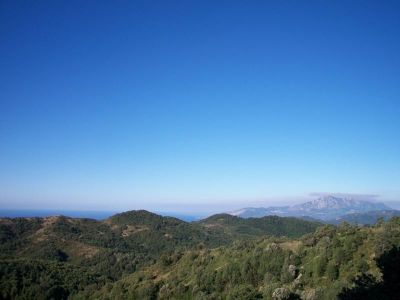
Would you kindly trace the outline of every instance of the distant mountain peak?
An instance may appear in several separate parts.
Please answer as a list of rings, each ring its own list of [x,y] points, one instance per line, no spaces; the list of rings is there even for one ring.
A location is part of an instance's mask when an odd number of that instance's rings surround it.
[[[352,207],[358,206],[366,204],[369,205],[374,206],[375,202],[356,200],[351,197],[340,197],[329,195],[325,195],[327,196],[322,196],[314,200],[305,203],[292,206],[292,208],[307,209],[332,209]]]
[[[232,212],[229,214],[245,218],[254,217],[260,217],[270,215],[303,217],[305,216],[323,220],[333,219],[351,213],[362,213],[370,211],[383,210],[388,210],[391,208],[380,202],[373,202],[365,200],[356,199],[350,196],[345,196],[325,195],[315,199],[304,203],[291,206],[260,208],[246,208]]]
[[[302,204],[295,205],[291,208],[315,209],[317,210],[320,209],[340,209],[351,208],[360,209],[367,208],[386,209],[390,209],[385,204],[377,202],[370,202],[372,201],[354,199],[353,197],[341,197],[330,195],[325,195],[327,196],[322,196],[316,199]]]

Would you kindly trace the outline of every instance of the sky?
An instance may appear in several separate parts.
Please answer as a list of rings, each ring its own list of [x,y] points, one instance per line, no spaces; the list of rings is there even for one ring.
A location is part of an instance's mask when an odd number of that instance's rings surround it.
[[[400,3],[396,1],[353,1],[0,1],[0,208],[109,210],[147,209],[161,211],[182,211],[229,210],[245,206],[295,203],[310,198],[317,193],[341,193],[375,195],[378,200],[400,201]]]

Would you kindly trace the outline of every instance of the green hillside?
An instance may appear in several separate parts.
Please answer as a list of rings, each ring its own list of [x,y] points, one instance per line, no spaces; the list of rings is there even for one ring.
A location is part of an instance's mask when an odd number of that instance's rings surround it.
[[[161,216],[145,211],[132,211],[115,215],[103,221],[58,216],[42,218],[0,218],[0,299],[216,299],[273,299],[296,299],[286,297],[300,297],[304,299],[333,299],[340,293],[355,292],[351,289],[353,280],[362,275],[368,276],[370,285],[377,290],[381,287],[377,282],[381,273],[377,259],[390,250],[400,246],[400,218],[395,219],[387,223],[381,223],[373,227],[354,227],[346,224],[336,227],[294,218],[266,217],[255,219],[244,219],[224,214],[215,215],[198,222],[188,223],[175,218]]]
[[[358,228],[344,224],[338,227],[328,226],[321,227],[313,234],[309,234],[299,239],[266,237],[251,241],[239,241],[230,246],[226,246],[213,249],[191,250],[186,252],[176,262],[167,265],[161,262],[126,277],[91,295],[81,294],[93,299],[146,299],[328,299],[392,299],[398,299],[400,258],[400,217],[387,223],[371,227]]]
[[[313,232],[318,227],[323,225],[323,223],[307,221],[301,219],[290,217],[267,216],[260,218],[246,218],[246,219],[226,214],[217,214],[198,222],[198,224],[204,228],[208,232],[216,234],[220,234],[228,236],[234,239],[267,235],[294,237],[292,238],[299,237],[307,233]]]

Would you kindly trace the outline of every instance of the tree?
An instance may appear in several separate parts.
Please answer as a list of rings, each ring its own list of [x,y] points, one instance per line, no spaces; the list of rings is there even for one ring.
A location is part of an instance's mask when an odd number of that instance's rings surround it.
[[[329,262],[327,266],[326,273],[327,277],[332,281],[336,280],[338,277],[339,273],[338,264],[334,261],[333,260]]]
[[[391,250],[384,253],[377,259],[377,264],[381,271],[383,280],[379,282],[370,274],[365,273],[358,277],[353,282],[353,288],[344,288],[337,298],[343,300],[361,299],[370,300],[377,299],[394,300],[399,299],[400,291],[400,272],[399,274],[400,266],[400,248],[393,247]]]

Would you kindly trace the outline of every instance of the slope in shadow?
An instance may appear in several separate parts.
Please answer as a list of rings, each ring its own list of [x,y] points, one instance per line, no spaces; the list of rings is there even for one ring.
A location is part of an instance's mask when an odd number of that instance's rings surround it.
[[[400,248],[393,247],[391,250],[384,253],[377,259],[377,264],[382,273],[382,281],[377,282],[375,278],[369,274],[364,274],[353,281],[355,285],[353,288],[346,288],[339,294],[338,298],[342,300],[356,300],[361,299],[365,300],[374,299],[399,299],[400,291]]]

